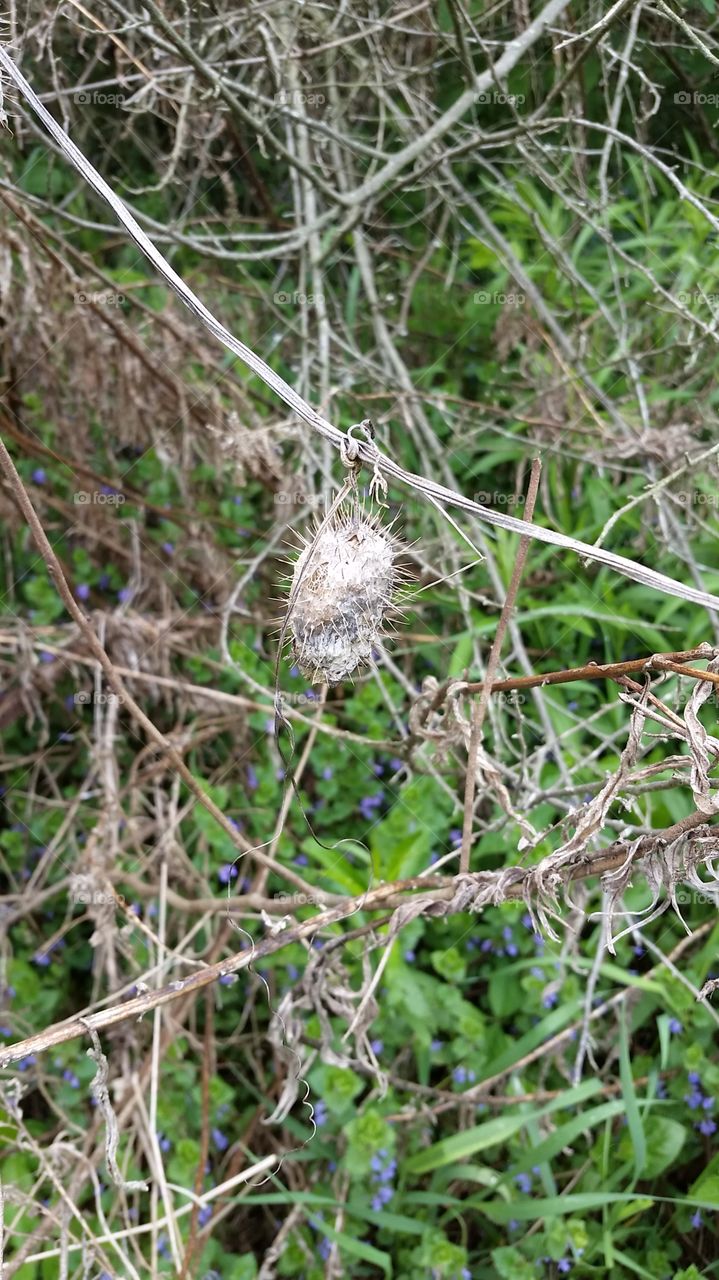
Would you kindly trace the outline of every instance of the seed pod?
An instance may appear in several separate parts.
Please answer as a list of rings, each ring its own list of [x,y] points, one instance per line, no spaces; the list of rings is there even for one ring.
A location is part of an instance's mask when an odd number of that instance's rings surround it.
[[[339,512],[321,526],[315,541],[307,543],[295,563],[291,596],[293,601],[289,621],[295,659],[303,675],[315,683],[337,684],[352,674],[359,665],[371,662],[373,649],[381,635],[390,610],[397,579],[396,566],[397,547],[390,531],[382,528],[378,517],[367,515],[354,504],[349,512]]]

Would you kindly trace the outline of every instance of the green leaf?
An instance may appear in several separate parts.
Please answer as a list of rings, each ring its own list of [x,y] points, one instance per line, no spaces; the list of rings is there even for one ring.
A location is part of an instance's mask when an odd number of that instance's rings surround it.
[[[651,1115],[646,1126],[646,1143],[645,1162],[641,1176],[646,1179],[656,1178],[676,1161],[688,1136],[687,1128],[676,1120],[663,1116]],[[618,1151],[620,1161],[631,1161],[633,1140],[625,1131],[620,1141]]]
[[[492,1250],[492,1259],[501,1280],[536,1280],[536,1270],[532,1263],[523,1256],[519,1249],[513,1246],[507,1246]]]
[[[646,1140],[632,1075],[630,1057],[626,1009],[622,1006],[620,1021],[620,1079],[634,1157],[635,1178],[639,1178],[645,1169],[647,1162]]]

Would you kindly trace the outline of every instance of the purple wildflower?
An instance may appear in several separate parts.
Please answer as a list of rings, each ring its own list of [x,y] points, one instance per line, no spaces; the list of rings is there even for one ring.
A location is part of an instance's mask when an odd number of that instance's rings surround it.
[[[229,1144],[229,1140],[223,1132],[218,1128],[216,1127],[211,1130],[211,1135],[217,1149],[222,1152],[228,1148]]]
[[[319,1128],[325,1126],[327,1119],[327,1108],[325,1103],[323,1100],[319,1100],[314,1107],[314,1123]]]
[[[683,1031],[683,1024],[677,1019],[673,1017],[669,1021],[669,1030],[671,1034],[680,1035]]]
[[[531,1191],[532,1183],[532,1179],[530,1174],[526,1172],[522,1172],[515,1176],[515,1181],[518,1187],[523,1193],[527,1194]]]
[[[376,1212],[380,1211],[390,1202],[394,1195],[394,1189],[387,1185],[379,1187],[371,1203],[371,1208]]]
[[[33,482],[39,485],[42,485],[46,483],[46,471],[42,468],[36,468],[32,473],[32,478]]]
[[[716,1132],[717,1126],[714,1120],[706,1116],[697,1126],[699,1132],[706,1136],[710,1136]]]
[[[232,879],[237,877],[238,873],[237,867],[232,864],[227,863],[220,867],[218,874],[218,878],[221,884],[227,885],[230,881]]]
[[[699,1229],[703,1224],[702,1216],[700,1210],[696,1210],[691,1219],[691,1224],[694,1229]]]
[[[82,601],[87,600],[90,595],[90,586],[86,583],[79,583],[75,590],[76,598]]]
[[[203,1205],[199,1211],[197,1219],[199,1227],[204,1227],[209,1221],[212,1216],[212,1207],[209,1205]]]

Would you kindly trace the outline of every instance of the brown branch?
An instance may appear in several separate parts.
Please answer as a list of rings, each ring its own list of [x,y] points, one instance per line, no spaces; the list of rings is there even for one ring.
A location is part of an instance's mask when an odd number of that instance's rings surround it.
[[[304,891],[312,893],[312,889],[292,870],[281,865],[246,840],[204,790],[178,752],[149,718],[131,695],[101,643],[89,619],[78,605],[64,576],[60,562],[51,545],[4,442],[0,438],[0,464],[6,475],[13,495],[30,528],[33,538],[51,579],[68,612],[81,630],[91,652],[103,671],[112,689],[150,740],[161,750],[197,801],[206,809],[230,838],[240,854],[251,853],[255,860],[275,871]]]
[[[599,664],[592,662],[578,668],[562,669],[542,674],[511,677],[491,682],[491,692],[514,691],[574,682],[582,680],[613,679],[645,671],[668,671],[719,685],[719,674],[683,665],[689,660],[710,660],[717,655],[717,648],[705,642],[691,650],[650,655],[617,663]],[[436,692],[434,697],[427,707],[427,715],[437,710],[449,693],[480,693],[486,682],[447,680]]]
[[[484,905],[498,905],[507,901],[526,900],[541,882],[543,870],[551,863],[551,854],[531,868],[514,866],[497,871],[485,871],[451,878],[438,885],[424,877],[383,885],[318,914],[294,927],[260,941],[251,948],[197,971],[187,978],[133,998],[111,1008],[69,1019],[26,1039],[0,1048],[0,1069],[32,1053],[38,1053],[86,1034],[88,1025],[98,1031],[131,1020],[139,1020],[153,1009],[191,995],[223,977],[240,971],[289,945],[309,939],[320,930],[362,911],[387,910],[421,902],[423,912],[436,916],[456,914]],[[708,824],[706,814],[697,810],[669,828],[642,836],[633,845],[621,840],[590,856],[580,856],[562,866],[560,875],[564,885],[604,874],[626,864],[630,858],[635,863],[656,849]],[[473,900],[464,893],[458,894],[458,888],[475,892]],[[416,889],[427,889],[424,893],[409,892]]]

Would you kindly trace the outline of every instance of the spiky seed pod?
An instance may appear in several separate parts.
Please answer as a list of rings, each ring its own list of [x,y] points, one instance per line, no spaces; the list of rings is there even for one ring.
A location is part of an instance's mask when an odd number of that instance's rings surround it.
[[[397,544],[390,531],[382,527],[378,516],[368,515],[354,504],[348,512],[340,511],[322,525],[315,543],[307,542],[295,563],[291,596],[294,601],[289,618],[295,660],[303,675],[314,682],[335,685],[348,677],[361,665],[371,661],[372,651],[381,635],[390,610],[397,579],[396,565]]]

